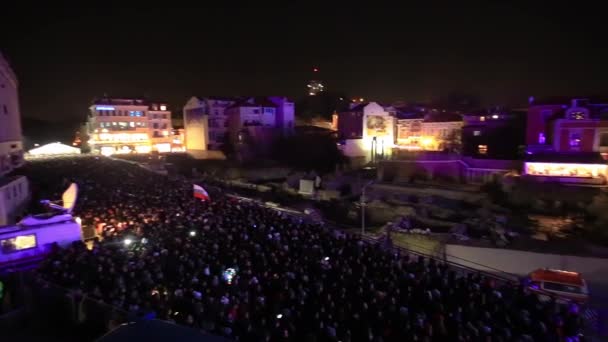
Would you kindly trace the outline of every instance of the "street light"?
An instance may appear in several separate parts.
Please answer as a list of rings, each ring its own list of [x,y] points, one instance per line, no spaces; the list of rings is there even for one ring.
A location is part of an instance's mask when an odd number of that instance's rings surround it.
[[[363,236],[365,232],[365,190],[368,186],[372,185],[375,181],[373,180],[371,181],[370,181],[362,187],[361,192],[360,202],[361,210],[361,235],[363,238]]]

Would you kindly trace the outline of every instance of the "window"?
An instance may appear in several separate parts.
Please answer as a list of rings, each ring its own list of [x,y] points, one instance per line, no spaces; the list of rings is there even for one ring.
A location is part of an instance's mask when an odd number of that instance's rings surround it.
[[[159,131],[154,131],[154,132],[153,136],[156,137],[161,137],[161,133],[160,135]]]
[[[479,136],[481,135],[481,131],[477,130],[476,129],[473,133],[474,136]]]
[[[218,116],[219,114],[220,116],[219,112],[220,111],[216,109],[215,111],[214,109],[214,115]]]
[[[162,124],[162,129],[166,129],[167,128],[167,124],[165,123]]]
[[[163,111],[167,110],[167,106],[165,105],[161,105],[160,108],[161,111]]]
[[[481,116],[480,119],[480,121],[483,121],[481,122],[485,121],[485,116]]]
[[[129,122],[129,126],[131,127],[135,127],[135,122]]]
[[[541,133],[538,134],[538,144],[545,144],[546,140],[545,134],[541,132]]]
[[[163,114],[162,117],[163,119],[167,119],[167,114]]]
[[[158,128],[158,123],[153,123],[153,127],[154,129],[158,129],[159,127]],[[156,135],[156,132],[155,133]]]
[[[0,248],[3,254],[7,254],[37,247],[36,234],[31,234],[27,235],[18,236],[6,239],[0,240]]]
[[[581,137],[580,133],[570,133],[569,144],[570,147],[574,147],[574,148],[582,146],[581,145]]]
[[[264,109],[265,113],[274,113],[274,108],[266,108]]]
[[[569,114],[569,119],[574,120],[581,120],[585,119],[585,113],[582,111],[574,111]]]
[[[152,117],[152,119],[157,119],[158,117],[158,115],[157,114],[153,114]]]
[[[603,147],[608,147],[608,132],[604,133],[601,133],[600,138],[600,146]]]
[[[8,109],[6,105],[3,105],[3,108],[4,114],[8,114]]]
[[[259,114],[260,113],[259,109],[254,109],[253,112],[255,114]]]
[[[558,283],[548,282],[544,282],[543,287],[546,290],[558,291],[562,292],[577,293],[579,294],[583,292],[582,291],[581,287]]]
[[[487,154],[488,150],[488,149],[487,145],[478,145],[478,153],[482,155],[483,155]]]

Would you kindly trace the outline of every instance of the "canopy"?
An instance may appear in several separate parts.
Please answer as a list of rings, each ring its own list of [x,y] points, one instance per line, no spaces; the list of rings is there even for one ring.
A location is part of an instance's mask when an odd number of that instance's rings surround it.
[[[30,155],[38,156],[57,155],[69,155],[80,154],[81,152],[79,148],[74,147],[59,143],[60,142],[54,142],[56,143],[51,143],[29,150]]]

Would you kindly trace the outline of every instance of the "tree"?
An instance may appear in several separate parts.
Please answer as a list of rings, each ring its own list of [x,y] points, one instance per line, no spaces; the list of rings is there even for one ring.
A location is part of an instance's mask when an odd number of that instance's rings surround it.
[[[322,173],[333,172],[337,165],[341,164],[345,159],[337,147],[335,139],[328,135],[310,134],[311,135],[303,134],[282,138],[273,146],[272,158],[292,168],[305,171],[309,171],[313,170]]]

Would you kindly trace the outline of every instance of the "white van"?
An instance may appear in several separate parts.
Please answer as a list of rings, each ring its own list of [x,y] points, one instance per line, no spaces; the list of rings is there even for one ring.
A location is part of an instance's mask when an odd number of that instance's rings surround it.
[[[73,182],[62,195],[62,204],[58,205],[47,200],[43,201],[51,211],[43,214],[28,216],[15,226],[0,227],[0,271],[12,268],[25,268],[44,258],[51,250],[52,245],[56,243],[61,247],[65,247],[76,241],[82,241],[83,237],[80,218],[71,216],[77,198],[78,186]]]
[[[73,241],[82,241],[82,231],[79,218],[70,218],[61,222],[56,222],[34,226],[11,226],[0,228],[0,269],[15,268],[36,262],[44,258],[51,250],[51,246],[55,243],[63,247],[69,246]]]

